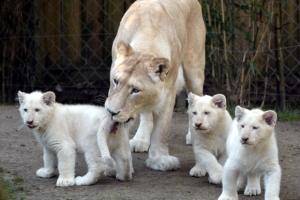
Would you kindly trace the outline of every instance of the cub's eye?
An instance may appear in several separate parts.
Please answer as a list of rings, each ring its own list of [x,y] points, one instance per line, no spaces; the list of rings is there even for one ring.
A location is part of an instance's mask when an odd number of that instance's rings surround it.
[[[242,128],[244,128],[244,125],[241,125]]]
[[[41,110],[39,109],[35,109],[35,112],[39,112]]]
[[[193,112],[194,115],[197,115],[197,112]]]
[[[27,113],[27,109],[23,109],[25,113],[26,111]]]
[[[113,81],[117,86],[119,83],[120,82],[116,79],[113,79]]]
[[[204,112],[205,115],[209,115],[209,112]]]
[[[141,91],[139,89],[135,88],[133,88],[131,92],[131,94],[135,93],[139,93]]]
[[[258,129],[258,127],[253,127],[254,130]]]

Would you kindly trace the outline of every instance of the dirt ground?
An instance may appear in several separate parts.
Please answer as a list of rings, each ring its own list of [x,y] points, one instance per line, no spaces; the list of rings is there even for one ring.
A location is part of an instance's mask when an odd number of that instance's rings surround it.
[[[217,199],[221,193],[222,189],[220,185],[213,185],[208,183],[208,177],[196,178],[189,176],[189,171],[194,165],[194,158],[191,146],[185,145],[185,137],[188,127],[188,118],[186,113],[174,112],[172,123],[169,146],[169,151],[171,155],[177,156],[180,160],[181,167],[176,171],[162,172],[149,169],[144,165],[147,158],[147,153],[133,153],[133,164],[135,171],[132,182],[122,182],[110,177],[102,177],[95,185],[87,186],[76,186],[64,188],[55,187],[57,177],[46,179],[38,178],[35,174],[36,170],[43,166],[42,155],[42,148],[37,142],[34,136],[23,126],[16,106],[0,106],[0,168],[3,169],[0,175],[8,180],[12,180],[17,177],[23,180],[17,184],[21,188],[16,194],[19,200],[23,196],[28,200],[46,200],[50,199],[71,200],[84,199],[88,200],[109,199],[199,199],[204,200]],[[296,122],[279,122],[276,127],[277,138],[279,149],[280,164],[283,172],[281,183],[281,187],[280,198],[284,200],[300,200],[300,121]],[[84,175],[86,171],[86,166],[82,156],[78,155],[76,170],[76,175]],[[240,193],[239,199],[247,199],[254,200],[263,199],[264,194],[254,197],[247,197]],[[131,138],[137,128],[137,124],[132,131]]]

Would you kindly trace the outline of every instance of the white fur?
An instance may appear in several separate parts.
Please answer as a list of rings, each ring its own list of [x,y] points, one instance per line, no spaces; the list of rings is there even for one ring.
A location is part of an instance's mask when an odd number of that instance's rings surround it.
[[[131,180],[133,171],[131,154],[129,146],[129,130],[133,122],[119,125],[118,131],[114,133],[110,133],[110,119],[103,107],[88,105],[63,105],[55,102],[55,94],[52,92],[41,93],[41,92],[24,93],[19,91],[18,94],[20,105],[19,111],[25,125],[33,132],[39,143],[43,146],[44,152],[44,167],[37,170],[36,175],[43,178],[53,177],[56,167],[58,167],[59,175],[56,186],[88,185],[95,183],[105,171],[105,175],[115,175],[118,180]],[[75,169],[76,151],[84,153],[85,159],[88,166],[88,173],[82,177],[80,176],[75,177]],[[106,166],[102,162],[101,155],[104,162]],[[111,159],[111,155],[115,160]]]
[[[237,106],[235,110],[235,115],[236,117],[232,124],[227,142],[227,148],[228,158],[224,166],[222,183],[223,185],[223,190],[219,200],[234,200],[238,199],[237,189],[243,186],[245,178],[247,180],[247,184],[243,194],[249,196],[261,194],[260,180],[262,176],[264,177],[265,191],[265,200],[278,200],[279,198],[281,174],[281,169],[278,160],[278,150],[276,142],[274,130],[277,118],[276,112],[272,111],[262,111],[258,109],[250,110]]]
[[[214,97],[206,95],[202,97],[196,95],[191,92],[188,97],[189,107],[188,114],[189,112],[189,129],[195,157],[196,164],[190,171],[190,176],[194,176],[198,177],[205,176],[207,171],[209,175],[209,183],[220,184],[222,180],[222,173],[223,169],[222,165],[224,164],[227,157],[226,150],[226,140],[232,119],[226,108],[226,99],[224,95],[220,94],[212,96]]]

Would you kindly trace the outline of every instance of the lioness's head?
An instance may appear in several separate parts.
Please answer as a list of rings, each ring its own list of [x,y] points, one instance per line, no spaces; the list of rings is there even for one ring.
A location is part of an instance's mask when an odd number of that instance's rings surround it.
[[[19,91],[18,94],[18,99],[20,104],[19,111],[21,116],[24,123],[29,129],[36,130],[43,127],[47,124],[48,121],[52,115],[53,111],[53,106],[55,102],[55,94],[52,92],[41,93],[36,91],[29,94]]]
[[[265,112],[259,109],[248,110],[248,109],[237,106],[235,109],[235,115],[236,117],[240,141],[244,146],[249,147],[254,147],[257,145],[261,144],[269,138],[273,133],[276,123],[277,119],[277,115],[275,111],[271,110]]]
[[[225,118],[226,104],[226,98],[225,96],[221,94],[217,94],[213,96],[210,96],[206,95],[201,97],[192,93],[189,93],[188,97],[189,109],[188,111],[190,120],[190,126],[191,126],[196,130],[202,133],[213,131],[216,126]]]
[[[153,55],[150,55],[137,52],[128,44],[122,41],[120,41],[116,46],[115,53],[116,51],[116,58],[112,64],[110,75],[110,86],[108,96],[105,103],[105,107],[108,112],[116,122],[123,123],[128,121],[135,117],[136,114],[144,110],[150,109],[156,106],[161,102],[164,89],[164,82],[169,70],[169,60],[164,58],[158,58]]]

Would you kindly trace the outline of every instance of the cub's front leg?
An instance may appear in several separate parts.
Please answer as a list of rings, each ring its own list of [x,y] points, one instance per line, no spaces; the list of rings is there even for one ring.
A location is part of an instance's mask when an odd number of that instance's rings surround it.
[[[237,181],[239,173],[235,170],[233,168],[228,162],[226,162],[223,169],[222,183],[223,189],[222,188],[222,193],[218,199],[219,200],[238,200],[237,185]]]
[[[75,184],[75,166],[76,156],[75,145],[74,143],[70,143],[64,142],[66,143],[62,144],[57,153],[58,161],[59,178],[58,179],[56,185],[61,187],[72,186]]]
[[[57,159],[56,154],[55,152],[48,149],[49,148],[44,147],[43,150],[44,156],[43,154],[44,167],[37,170],[36,175],[39,177],[45,178],[49,178],[55,175],[54,174],[54,173],[57,166]]]
[[[269,170],[264,176],[265,189],[265,200],[279,200],[280,187],[281,175],[281,169],[279,165],[276,166],[272,168],[274,169]]]
[[[147,112],[144,112],[140,114],[140,122],[139,127],[136,134],[135,135],[130,141],[130,144],[131,152],[147,152],[149,148],[151,135],[153,128],[153,116],[151,111]]]

